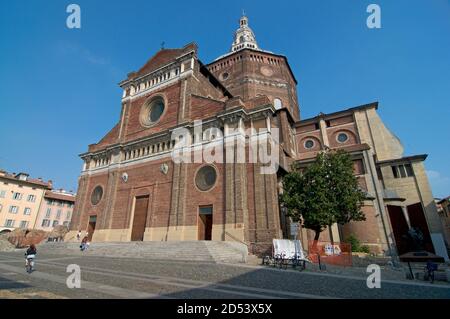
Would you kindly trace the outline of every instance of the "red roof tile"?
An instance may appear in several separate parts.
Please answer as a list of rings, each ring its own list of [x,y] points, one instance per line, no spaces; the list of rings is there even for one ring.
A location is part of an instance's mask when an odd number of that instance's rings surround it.
[[[50,191],[46,191],[46,192],[44,196],[45,198],[54,199],[71,202],[74,203],[75,201],[75,195],[63,194]]]
[[[51,189],[52,185],[50,181],[46,182],[45,182],[42,180],[38,179],[28,178],[25,180],[21,180],[14,175],[9,173],[5,173],[5,175],[0,175],[0,179],[4,179],[9,180],[15,182],[20,182],[30,184],[37,186],[44,187],[50,189]]]

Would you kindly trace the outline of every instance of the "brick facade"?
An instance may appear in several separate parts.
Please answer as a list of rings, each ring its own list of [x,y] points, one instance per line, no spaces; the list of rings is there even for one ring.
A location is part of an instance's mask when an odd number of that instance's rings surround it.
[[[333,226],[333,238],[338,241],[354,233],[376,253],[388,252],[393,243],[387,238],[391,232],[383,198],[383,185],[376,175],[378,147],[381,157],[387,156],[389,147],[396,146],[395,141],[383,148],[379,137],[387,134],[372,134],[374,124],[382,130],[373,111],[378,107],[375,103],[327,115],[323,114],[311,119],[301,120],[295,79],[286,57],[261,50],[250,35],[241,44],[236,37],[232,52],[205,66],[198,58],[197,45],[191,44],[179,49],[161,49],[139,71],[128,74],[128,78],[120,83],[123,90],[122,107],[119,122],[97,144],[89,145],[88,151],[80,156],[84,160],[71,226],[72,233],[94,226],[93,241],[130,241],[132,236],[134,218],[139,213],[145,221],[144,240],[200,240],[208,231],[204,227],[210,227],[211,239],[238,241],[248,244],[250,252],[260,254],[270,252],[272,238],[287,237],[285,219],[280,212],[278,197],[281,177],[295,160],[306,165],[321,151],[327,148],[344,148],[352,154],[361,187],[371,195],[363,209],[367,218],[366,222],[352,223],[343,227]],[[260,170],[267,165],[260,162],[235,162],[240,153],[235,148],[227,155],[224,146],[231,139],[241,142],[248,154],[250,141],[257,136],[248,129],[257,129],[271,140],[276,129],[280,129],[278,143],[271,145],[271,151],[279,151],[280,168],[275,172],[264,175]],[[185,144],[185,149],[195,150],[201,145],[215,145],[216,141],[223,142],[218,149],[223,151],[216,163],[176,163],[171,156],[181,141]],[[216,177],[210,190],[199,190],[196,180],[200,169],[206,165],[213,165]],[[165,105],[154,123],[144,123],[151,114],[145,112],[157,98]],[[102,195],[98,203],[92,204],[93,191],[101,185]],[[203,226],[203,215],[212,213],[212,225]],[[241,19],[240,33],[253,35],[250,30]],[[175,134],[181,127],[192,133],[188,138]],[[218,128],[225,136],[211,136],[210,128]],[[135,207],[136,198],[144,199],[148,205]],[[196,131],[197,120],[202,120],[202,132]],[[328,232],[324,232],[321,239],[329,239]],[[340,133],[345,133],[346,138],[337,139]],[[308,139],[314,142],[310,148],[306,144]]]

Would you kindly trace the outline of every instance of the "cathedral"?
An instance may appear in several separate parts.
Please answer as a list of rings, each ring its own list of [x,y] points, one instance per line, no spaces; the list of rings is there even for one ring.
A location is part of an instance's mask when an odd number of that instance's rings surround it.
[[[199,60],[197,44],[191,43],[181,48],[160,50],[138,70],[130,73],[120,84],[122,92],[120,119],[98,143],[89,145],[87,152],[80,155],[83,163],[69,237],[74,237],[79,230],[86,231],[93,242],[108,241],[176,241],[199,240],[232,241],[246,244],[250,253],[261,254],[270,250],[273,238],[300,238],[304,245],[313,238],[309,230],[299,228],[297,234],[292,234],[290,221],[279,202],[283,175],[289,172],[294,161],[305,166],[313,161],[318,153],[326,149],[343,149],[351,154],[359,183],[368,195],[363,207],[366,221],[334,226],[321,234],[321,240],[343,241],[351,235],[355,236],[374,253],[387,255],[398,254],[407,250],[404,235],[412,226],[423,230],[429,250],[434,252],[430,234],[443,232],[424,167],[425,154],[405,156],[401,142],[383,123],[377,113],[378,103],[374,102],[306,119],[301,118],[296,79],[286,57],[260,48],[246,16],[242,15],[229,52],[206,64]],[[175,160],[177,153],[188,154],[187,160]]]

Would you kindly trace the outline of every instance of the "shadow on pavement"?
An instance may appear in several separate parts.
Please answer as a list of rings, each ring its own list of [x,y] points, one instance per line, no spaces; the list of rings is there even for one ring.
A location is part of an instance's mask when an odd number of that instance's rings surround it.
[[[7,290],[18,289],[22,289],[31,287],[31,286],[26,284],[9,279],[0,276],[0,290],[4,290],[9,289]]]

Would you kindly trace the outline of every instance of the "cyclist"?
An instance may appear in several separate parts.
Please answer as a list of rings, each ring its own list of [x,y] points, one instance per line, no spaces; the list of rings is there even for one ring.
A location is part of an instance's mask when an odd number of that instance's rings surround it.
[[[37,253],[37,250],[34,244],[31,244],[29,248],[27,249],[25,253],[26,261],[26,266],[27,272],[31,273],[34,269],[34,260]]]
[[[80,247],[80,250],[83,251],[87,249],[89,247],[88,236],[85,236],[82,240]]]

